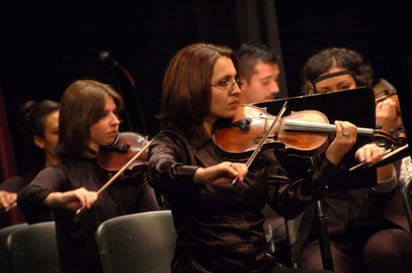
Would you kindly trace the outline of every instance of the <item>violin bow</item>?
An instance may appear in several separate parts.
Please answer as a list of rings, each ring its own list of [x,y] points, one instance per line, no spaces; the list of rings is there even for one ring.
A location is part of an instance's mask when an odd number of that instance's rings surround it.
[[[368,167],[378,167],[391,163],[400,159],[408,155],[408,144],[406,144],[394,149],[387,149],[381,160],[373,164],[367,166]],[[350,168],[349,171],[352,172],[366,166],[367,164],[363,162],[360,163]]]
[[[274,121],[272,123],[269,129],[268,129],[256,148],[245,164],[247,164],[246,165],[248,169],[252,163],[261,150],[262,146],[263,148],[264,143],[268,137],[275,125],[278,124],[281,118],[286,110],[287,106],[287,101],[285,101],[280,110]],[[237,181],[237,177],[232,181],[232,185],[236,183]]]

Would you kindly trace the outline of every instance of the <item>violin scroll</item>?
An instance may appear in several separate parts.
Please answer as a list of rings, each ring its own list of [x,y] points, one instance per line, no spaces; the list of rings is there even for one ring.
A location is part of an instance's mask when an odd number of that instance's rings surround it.
[[[377,129],[376,130],[375,128],[373,137],[374,139],[376,144],[381,147],[385,147],[388,150],[392,150],[398,148],[407,144],[407,139],[404,137],[395,137],[391,134],[383,130]]]

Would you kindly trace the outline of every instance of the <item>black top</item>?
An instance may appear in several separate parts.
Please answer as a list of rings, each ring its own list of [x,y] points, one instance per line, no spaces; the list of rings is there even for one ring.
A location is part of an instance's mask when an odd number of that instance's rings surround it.
[[[13,193],[18,193],[22,188],[30,183],[33,179],[44,167],[38,166],[33,169],[22,176],[17,176],[9,178],[0,184],[0,190],[2,190]],[[34,216],[27,219],[25,216],[25,221],[31,224],[40,222],[45,221],[49,221],[53,220],[52,214],[51,210],[44,210],[44,213],[40,214],[40,213]]]
[[[3,181],[0,185],[0,190],[3,190],[9,192],[16,193],[22,188],[28,184],[29,184],[42,168],[43,167],[36,167],[24,175],[20,176],[15,176],[7,179]]]
[[[164,194],[170,205],[172,212],[177,233],[177,244],[172,265],[173,272],[268,272],[271,260],[268,256],[268,250],[262,225],[264,218],[261,212],[266,202],[278,213],[287,218],[295,217],[307,206],[313,201],[310,191],[314,184],[322,185],[320,171],[331,174],[340,171],[326,160],[317,167],[317,171],[313,175],[313,181],[308,178],[293,182],[289,178],[277,160],[273,150],[266,150],[260,153],[250,168],[245,181],[233,185],[219,185],[193,184],[193,177],[197,168],[218,164],[226,159],[210,139],[205,140],[204,145],[197,150],[182,137],[170,131],[162,131],[154,138],[149,150],[150,158],[148,172],[149,183],[157,190]]]
[[[95,232],[100,223],[108,219],[125,214],[159,209],[154,192],[142,175],[138,177],[126,177],[116,181],[100,194],[96,203],[92,209],[86,211],[77,224],[72,220],[75,212],[60,208],[53,209],[53,213],[56,224],[57,243],[59,252],[60,266],[63,273],[99,273],[103,272],[99,258],[95,236]],[[89,190],[98,191],[109,179],[109,173],[99,167],[94,161],[86,159],[68,160],[55,166],[47,168],[41,171],[28,186],[21,190],[18,196],[18,203],[24,212],[27,218],[34,217],[48,208],[44,206],[44,200],[48,194],[57,191],[63,192],[83,187]]]
[[[323,198],[323,207],[327,224],[327,235],[330,242],[339,243],[342,248],[349,249],[354,253],[355,249],[359,250],[359,256],[361,250],[353,247],[356,246],[363,246],[366,240],[373,234],[381,230],[391,228],[396,228],[403,229],[409,233],[410,231],[401,190],[399,185],[392,190],[393,191],[382,193],[377,192],[370,188],[366,188],[343,192],[334,192]],[[293,260],[297,260],[300,253],[307,244],[320,238],[325,235],[320,233],[319,229],[315,223],[315,207],[309,207],[303,214],[301,220],[298,233],[300,237],[294,246],[294,255]]]

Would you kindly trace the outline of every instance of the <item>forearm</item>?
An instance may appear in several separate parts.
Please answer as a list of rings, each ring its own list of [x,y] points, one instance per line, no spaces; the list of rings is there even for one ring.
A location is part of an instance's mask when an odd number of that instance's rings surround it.
[[[389,164],[384,166],[377,168],[377,184],[379,184],[375,187],[372,187],[372,191],[373,190],[377,192],[384,193],[392,191],[397,185],[398,183],[395,166],[393,164]]]
[[[65,203],[64,198],[64,194],[60,192],[51,192],[44,200],[44,205],[51,208],[59,207],[63,205]]]

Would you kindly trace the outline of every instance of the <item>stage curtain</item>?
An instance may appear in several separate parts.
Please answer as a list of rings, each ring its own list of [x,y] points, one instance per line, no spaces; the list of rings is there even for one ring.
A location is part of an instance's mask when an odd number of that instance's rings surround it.
[[[15,162],[13,147],[9,129],[3,96],[3,93],[0,87],[0,176],[1,182],[8,178],[12,177],[17,175],[17,170]],[[23,222],[25,221],[23,214],[19,208],[15,207],[6,213],[0,211],[0,227],[3,227]]]

